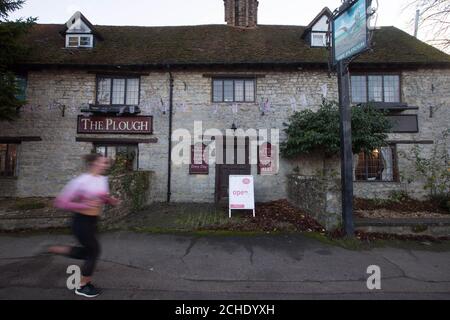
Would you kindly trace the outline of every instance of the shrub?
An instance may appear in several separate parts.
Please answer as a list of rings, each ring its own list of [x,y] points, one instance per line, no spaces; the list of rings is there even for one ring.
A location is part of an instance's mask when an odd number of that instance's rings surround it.
[[[281,149],[282,153],[285,157],[290,158],[317,151],[323,152],[327,158],[340,153],[340,115],[338,103],[331,101],[323,100],[322,105],[318,111],[306,110],[295,113],[290,119],[290,124],[284,124],[287,128],[284,130],[287,135],[287,140],[281,144]],[[361,151],[370,152],[387,144],[387,133],[390,131],[391,125],[384,112],[377,110],[370,106],[354,106],[352,109],[352,146],[354,155],[360,153]]]
[[[417,145],[413,147],[412,152],[408,154],[403,152],[402,155],[407,159],[413,162],[415,167],[414,175],[408,178],[408,184],[418,179],[423,179],[425,182],[424,189],[428,191],[430,199],[437,201],[443,206],[447,207],[450,196],[450,158],[448,144],[449,133],[446,129],[442,134],[442,139],[437,140],[430,153],[425,156],[422,148]]]
[[[409,199],[409,197],[406,191],[394,191],[390,193],[389,200],[393,202],[400,203],[404,201]]]

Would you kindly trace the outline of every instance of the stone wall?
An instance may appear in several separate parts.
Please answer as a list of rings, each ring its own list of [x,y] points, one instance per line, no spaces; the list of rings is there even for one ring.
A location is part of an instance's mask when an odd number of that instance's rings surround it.
[[[194,128],[194,121],[202,121],[203,130],[217,128],[223,133],[230,128],[233,123],[244,130],[253,129],[279,129],[280,141],[286,138],[283,125],[293,113],[290,101],[292,97],[296,98],[298,111],[309,108],[318,110],[322,100],[321,86],[326,84],[328,88],[328,98],[337,100],[337,88],[334,79],[328,78],[327,74],[320,72],[269,72],[263,77],[257,79],[256,103],[239,103],[237,115],[232,113],[231,104],[224,103],[218,104],[211,102],[211,78],[204,77],[201,73],[183,72],[175,73],[174,104],[179,106],[183,101],[187,106],[187,111],[183,112],[177,107],[174,116],[174,131],[178,128],[185,128],[192,132]],[[255,201],[263,202],[281,199],[285,199],[287,194],[287,177],[298,165],[301,169],[303,174],[315,174],[317,169],[323,167],[323,159],[314,156],[289,160],[280,158],[280,170],[278,174],[271,176],[262,176],[257,174],[257,165],[251,165],[251,173],[255,178]],[[209,175],[205,176],[197,175],[189,175],[189,165],[172,165],[173,182],[172,199],[176,202],[214,202],[216,167],[209,166]],[[272,110],[263,115],[259,108],[260,99],[270,99]],[[301,106],[300,99],[302,92],[307,96],[309,106]]]
[[[3,122],[0,128],[0,136],[41,136],[42,142],[24,142],[19,146],[18,169],[18,179],[0,179],[0,195],[24,197],[37,196],[48,197],[55,196],[66,183],[83,170],[81,157],[92,150],[92,143],[74,141],[78,137],[117,138],[137,138],[129,135],[84,135],[76,133],[77,117],[80,113],[81,105],[95,101],[95,75],[86,71],[60,70],[56,71],[33,71],[28,74],[27,99],[34,108],[24,107],[20,119],[15,122]],[[281,142],[286,139],[282,126],[294,112],[291,107],[291,98],[296,98],[298,111],[306,109],[316,110],[322,102],[322,86],[327,85],[327,99],[337,99],[337,82],[335,78],[329,78],[326,72],[298,70],[289,72],[275,71],[259,72],[264,76],[257,79],[256,103],[239,103],[237,115],[232,112],[230,103],[215,104],[211,102],[212,80],[201,72],[173,72],[174,82],[174,103],[173,130],[182,129],[193,131],[194,121],[202,121],[203,130],[216,128],[224,133],[234,123],[241,129],[279,129]],[[390,141],[410,141],[435,140],[439,132],[447,128],[450,121],[450,70],[418,70],[402,72],[402,101],[420,109],[405,112],[419,114],[420,133],[415,134],[391,134]],[[165,114],[158,106],[161,98],[168,107],[169,97],[169,73],[149,71],[149,75],[141,76],[141,115],[152,115],[154,119],[154,133],[151,137],[157,138],[157,143],[139,143],[139,170],[155,172],[152,178],[151,201],[165,201],[167,193],[168,151],[168,109]],[[257,165],[252,165],[251,172],[255,177],[255,191],[256,201],[261,202],[287,198],[287,177],[297,166],[301,175],[314,175],[324,167],[324,159],[319,154],[290,160],[280,159],[280,172],[272,176],[261,176],[257,174]],[[210,166],[208,175],[189,175],[189,165],[172,164],[172,202],[213,202],[215,190],[215,166]],[[387,190],[401,190],[402,184],[376,184],[356,183],[355,196],[370,197],[387,194]],[[400,176],[405,176],[414,172],[411,160],[399,157]],[[424,198],[423,181],[417,181],[408,187],[411,195]],[[260,99],[270,99],[272,110],[262,115],[259,109]],[[54,100],[69,106],[64,115],[57,107],[48,107]],[[401,143],[396,148],[408,154],[414,145]],[[339,159],[327,165],[340,170]],[[307,97],[307,105],[301,103],[302,93]],[[244,71],[234,70],[229,73],[249,74]],[[431,118],[429,106],[435,106]]]
[[[341,226],[342,218],[341,191],[341,181],[337,179],[328,179],[312,176],[290,175],[288,182],[288,199],[293,205],[304,211],[313,217],[323,225],[328,230],[332,230]]]
[[[119,175],[110,177],[110,190],[111,194],[121,200],[121,204],[115,207],[107,205],[103,213],[101,220],[106,223],[114,222],[123,218],[131,213],[134,213],[142,209],[146,204],[150,202],[152,181],[153,176],[153,172],[140,171],[136,172],[124,173]]]
[[[394,193],[402,191],[406,191],[406,185],[401,183],[395,182],[363,182],[357,181],[359,182],[354,182],[354,196],[358,198],[371,199],[389,199]]]
[[[153,172],[147,172],[141,171],[122,174],[117,176],[110,177],[109,182],[111,194],[117,197],[121,200],[121,204],[115,207],[106,205],[100,219],[100,226],[108,226],[132,213],[134,213],[142,209],[146,203],[151,202],[151,187],[153,184]],[[6,208],[0,206],[0,231],[37,230],[56,228],[65,228],[70,226],[72,213],[54,208],[53,205],[53,199],[44,199],[35,198],[31,199],[23,199],[46,204],[44,208],[29,210],[13,210]]]
[[[418,110],[405,111],[404,114],[418,114],[419,132],[411,134],[390,134],[390,140],[395,141],[403,141],[407,140],[416,141],[433,141],[434,144],[442,143],[442,132],[449,130],[450,116],[450,70],[437,70],[423,69],[415,71],[407,71],[402,73],[402,99],[410,106],[418,107]],[[423,199],[429,195],[428,191],[424,190],[425,181],[419,177],[415,172],[414,159],[411,157],[414,144],[403,144],[401,143],[397,145],[397,151],[399,159],[399,170],[402,184],[398,186],[398,190],[405,190],[413,197],[419,199]],[[429,158],[434,145],[427,144],[419,145],[422,150],[421,155]],[[450,142],[447,141],[448,148],[450,148]],[[412,183],[407,182],[412,178]],[[450,149],[448,151],[450,155]]]
[[[47,72],[29,72],[28,77],[27,98],[33,107],[26,106],[22,109],[20,119],[14,122],[2,122],[0,129],[0,136],[40,136],[43,141],[33,142],[22,142],[18,151],[18,177],[15,183],[15,193],[11,192],[7,187],[3,188],[3,179],[0,180],[0,192],[5,196],[29,197],[34,196],[42,197],[55,196],[64,184],[80,173],[83,168],[81,156],[90,152],[92,146],[84,143],[75,143],[76,129],[76,122],[79,106],[77,112],[67,110],[63,118],[60,109],[48,107],[55,100],[61,103],[79,105],[94,100],[95,75],[84,72]]]
[[[18,170],[16,179],[6,179],[0,178],[0,195],[6,197],[54,197],[65,184],[84,170],[82,158],[85,154],[90,153],[93,147],[92,143],[75,141],[76,137],[103,138],[133,138],[137,136],[123,135],[89,135],[77,134],[77,118],[83,105],[95,101],[95,75],[84,71],[55,71],[28,72],[27,99],[29,103],[21,111],[20,119],[14,122],[2,122],[0,129],[0,136],[40,136],[43,141],[33,142],[22,142],[18,149]],[[141,170],[146,171],[154,170],[160,173],[154,177],[152,192],[150,199],[157,201],[164,199],[167,182],[167,157],[168,131],[167,116],[162,115],[160,110],[151,111],[143,107],[142,115],[154,115],[154,136],[158,137],[158,144],[139,144]],[[155,73],[149,85],[149,78],[143,77],[142,82],[141,99],[145,99],[149,94],[160,96],[167,101],[168,92],[167,85],[167,78],[165,74]],[[54,100],[67,106],[64,116],[59,108],[50,106]]]
[[[355,230],[362,231],[368,233],[379,233],[405,235],[420,236],[445,237],[450,237],[450,218],[416,218],[414,219],[356,219],[355,224]]]

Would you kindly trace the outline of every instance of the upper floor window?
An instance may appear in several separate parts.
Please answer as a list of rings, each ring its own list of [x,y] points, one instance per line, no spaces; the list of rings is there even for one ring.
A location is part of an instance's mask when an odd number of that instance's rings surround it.
[[[97,78],[97,94],[96,105],[139,105],[140,87],[140,77],[121,77],[101,76]]]
[[[88,34],[84,35],[79,35],[67,34],[66,37],[66,47],[71,48],[92,48],[93,46],[93,35]]]
[[[390,103],[400,103],[400,75],[353,75],[351,78],[351,84],[352,102],[355,103],[379,102]]]
[[[12,177],[16,176],[17,151],[17,144],[0,144],[0,177]]]
[[[323,32],[312,32],[311,35],[311,46],[314,47],[326,47],[327,45],[327,33]]]
[[[213,79],[213,102],[255,102],[255,79]]]

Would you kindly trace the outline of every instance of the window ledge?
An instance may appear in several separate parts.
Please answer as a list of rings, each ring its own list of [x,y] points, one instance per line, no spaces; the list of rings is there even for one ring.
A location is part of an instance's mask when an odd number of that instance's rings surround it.
[[[381,184],[379,183],[388,184],[401,184],[401,182],[395,181],[353,181],[353,183],[371,184],[377,184],[375,183]]]
[[[12,177],[6,176],[0,176],[0,180],[18,180],[18,177],[16,176]]]
[[[393,111],[394,111],[416,110],[420,108],[416,107],[408,106],[408,104],[404,103],[396,103],[376,102],[372,102],[368,103],[360,103],[356,105],[363,106],[367,106],[369,105],[374,107],[377,109]]]
[[[203,74],[204,79],[205,78],[209,78],[228,79],[251,79],[260,78],[264,78],[267,76],[264,74],[230,74],[216,73],[218,74],[210,73],[206,73],[208,74]]]
[[[235,104],[250,104],[255,105],[256,101],[252,101],[238,102],[223,102],[213,101],[210,103],[217,104],[226,104],[230,105]]]
[[[137,114],[141,113],[141,111],[139,107],[134,105],[121,105],[117,106],[103,105],[88,105],[90,106],[86,109],[82,109],[81,112],[86,113],[91,113],[112,114]]]

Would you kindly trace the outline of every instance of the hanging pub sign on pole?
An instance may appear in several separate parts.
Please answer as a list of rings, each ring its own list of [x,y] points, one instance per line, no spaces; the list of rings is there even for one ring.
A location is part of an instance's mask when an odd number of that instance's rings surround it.
[[[335,64],[341,61],[352,58],[370,49],[369,39],[368,18],[368,9],[371,5],[372,0],[346,0],[338,10],[337,14],[333,18],[332,24],[333,58]]]
[[[332,49],[331,51],[333,64],[337,67],[340,112],[341,166],[342,192],[342,212],[345,231],[347,236],[354,237],[353,209],[353,161],[352,138],[349,65],[352,58],[370,49],[368,21],[368,9],[371,5],[372,0],[344,0],[342,5],[334,14],[332,20]]]

